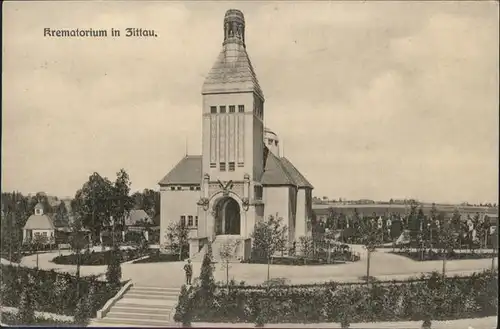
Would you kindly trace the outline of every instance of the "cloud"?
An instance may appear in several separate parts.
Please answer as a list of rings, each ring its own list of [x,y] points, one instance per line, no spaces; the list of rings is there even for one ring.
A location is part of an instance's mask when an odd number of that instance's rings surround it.
[[[266,122],[283,140],[286,154],[316,187],[316,193],[340,197],[388,198],[403,195],[439,201],[481,201],[497,199],[498,119],[498,18],[493,3],[365,2],[242,2],[236,6],[245,12],[247,48],[266,96]],[[95,2],[11,2],[4,5],[4,71],[2,188],[32,192],[41,190],[62,195],[73,195],[93,170],[111,176],[121,167],[127,168],[132,178],[134,189],[155,188],[157,182],[184,155],[187,138],[190,153],[201,153],[201,84],[220,50],[222,39],[222,18],[228,3]],[[56,39],[43,37],[43,27],[60,28],[154,28],[159,38]]]

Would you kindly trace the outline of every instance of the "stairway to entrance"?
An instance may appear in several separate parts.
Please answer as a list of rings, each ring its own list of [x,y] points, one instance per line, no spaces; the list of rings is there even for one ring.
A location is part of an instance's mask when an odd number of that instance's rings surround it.
[[[175,313],[175,307],[177,303],[180,292],[180,288],[166,288],[142,286],[132,286],[125,294],[110,310],[102,319],[97,319],[88,326],[93,327],[158,327],[177,327],[173,317]]]
[[[232,262],[240,262],[242,253],[244,248],[244,240],[241,236],[235,235],[217,235],[215,239],[211,242],[212,250],[213,262],[221,262],[221,252],[225,247],[232,255],[229,261]],[[205,245],[191,260],[195,262],[201,262],[207,250],[207,245]]]

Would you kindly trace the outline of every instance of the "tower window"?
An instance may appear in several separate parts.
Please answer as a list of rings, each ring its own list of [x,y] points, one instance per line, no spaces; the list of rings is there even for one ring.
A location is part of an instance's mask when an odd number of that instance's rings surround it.
[[[193,226],[193,216],[188,216],[188,226],[191,227]]]
[[[198,216],[195,216],[195,226],[198,227]]]
[[[215,106],[211,106],[210,109],[211,113],[217,113],[217,107]]]
[[[226,171],[226,163],[222,162],[220,164],[220,170],[222,171]]]
[[[220,106],[220,113],[226,113],[226,106]]]
[[[238,162],[238,167],[244,167],[244,163],[242,162]]]
[[[234,113],[235,111],[235,106],[234,105],[230,105],[229,107],[229,111],[230,113]]]
[[[255,186],[254,189],[255,199],[258,200],[262,200],[263,191],[262,186]]]
[[[210,168],[216,168],[216,163],[210,163]]]
[[[268,145],[272,145],[273,144],[273,140],[271,139],[268,140]]]
[[[277,146],[278,145],[278,141],[275,141],[275,145]]]
[[[235,162],[229,162],[229,171],[235,171]]]
[[[244,105],[238,105],[238,110],[240,113],[244,112]]]

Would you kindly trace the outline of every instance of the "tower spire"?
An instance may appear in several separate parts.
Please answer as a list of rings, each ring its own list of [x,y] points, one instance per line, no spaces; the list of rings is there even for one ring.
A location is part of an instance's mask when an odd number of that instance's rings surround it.
[[[245,47],[245,22],[243,13],[239,10],[235,9],[229,9],[226,13],[224,19],[224,41],[223,45],[229,44],[231,43],[235,44],[239,44]]]

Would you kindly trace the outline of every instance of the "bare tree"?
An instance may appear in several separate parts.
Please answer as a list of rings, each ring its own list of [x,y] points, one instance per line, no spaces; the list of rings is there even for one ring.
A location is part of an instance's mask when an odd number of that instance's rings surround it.
[[[184,222],[181,221],[177,222],[173,222],[169,225],[167,229],[166,238],[169,242],[169,248],[174,252],[179,252],[179,260],[182,260],[183,251],[188,247],[188,236],[189,232],[188,228]]]
[[[240,240],[225,240],[222,244],[219,251],[219,254],[222,261],[222,267],[226,269],[226,283],[228,291],[229,291],[229,270],[230,266],[229,264],[231,260],[234,256],[237,249],[240,243]]]

